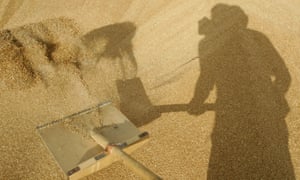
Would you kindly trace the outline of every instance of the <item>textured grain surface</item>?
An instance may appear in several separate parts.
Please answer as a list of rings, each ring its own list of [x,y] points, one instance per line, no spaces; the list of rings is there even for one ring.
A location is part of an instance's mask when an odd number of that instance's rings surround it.
[[[157,119],[157,115],[145,117],[145,125],[139,128],[150,132],[151,137],[150,142],[133,153],[133,156],[165,179],[205,179],[221,175],[212,170],[220,168],[227,180],[244,177],[260,178],[266,176],[272,179],[288,179],[282,177],[289,174],[293,180],[290,166],[283,167],[288,161],[290,155],[296,179],[300,179],[300,118],[299,89],[300,55],[298,51],[300,42],[299,36],[300,32],[299,15],[300,0],[283,1],[279,0],[269,1],[250,0],[240,1],[235,0],[221,1],[215,0],[201,1],[193,0],[181,1],[157,0],[149,1],[136,0],[88,1],[84,0],[60,1],[25,0],[15,3],[10,0],[2,0],[0,4],[0,24],[1,28],[0,39],[0,86],[1,90],[0,95],[0,179],[63,179],[62,171],[58,167],[39,138],[35,130],[36,126],[73,113],[104,100],[111,100],[119,106],[122,99],[131,97],[130,107],[144,107],[136,101],[143,99],[146,105],[150,100],[154,105],[187,103],[192,99],[199,73],[199,62],[195,60],[173,72],[173,70],[194,57],[219,50],[213,57],[226,59],[225,68],[208,71],[236,75],[231,79],[231,88],[223,80],[216,84],[234,90],[243,89],[248,94],[238,93],[229,96],[229,102],[239,102],[243,108],[229,106],[223,115],[219,109],[215,112],[207,112],[196,117],[185,112],[171,112],[163,114]],[[224,29],[235,26],[231,23],[237,18],[225,10],[219,13],[230,17],[219,22],[219,39],[214,36],[210,39],[198,33],[198,21],[205,16],[210,18],[212,7],[221,2],[239,6],[249,19],[248,28],[260,34],[269,40],[269,45],[265,45],[263,38],[256,38],[252,35],[242,36],[243,42],[247,42],[246,47],[236,46],[240,42],[222,46],[222,42],[228,37]],[[291,78],[290,84],[286,80],[285,98],[288,103],[289,111],[287,115],[282,110],[272,99],[277,96],[267,94],[259,76],[251,76],[252,72],[263,72],[268,69],[268,64],[262,60],[277,56],[273,53],[251,54],[263,50],[265,46],[276,50],[283,62]],[[121,163],[116,163],[107,168],[85,179],[139,179]],[[136,76],[136,72],[145,87],[134,95],[129,95],[135,82],[140,87],[138,80],[123,88],[121,93],[115,80]],[[83,36],[90,32],[99,33],[100,40],[94,45],[97,53],[82,46]],[[251,71],[245,70],[244,63],[232,63],[239,59],[251,59],[256,62]],[[210,94],[206,101],[211,102],[224,97],[214,90]],[[10,30],[23,46],[13,40],[6,30]],[[55,45],[54,50],[49,53],[47,45]],[[218,152],[224,153],[226,158],[217,158]],[[221,166],[212,166],[212,162],[222,162]],[[205,45],[203,49],[197,47],[200,41]],[[109,42],[110,51],[106,51],[105,46]],[[124,38],[121,33],[132,34]],[[227,32],[236,32],[232,27]],[[78,70],[80,63],[85,67]],[[230,76],[216,76],[222,79]],[[244,89],[250,87],[251,93]],[[237,35],[235,41],[240,41]],[[221,124],[222,120],[229,122]]]

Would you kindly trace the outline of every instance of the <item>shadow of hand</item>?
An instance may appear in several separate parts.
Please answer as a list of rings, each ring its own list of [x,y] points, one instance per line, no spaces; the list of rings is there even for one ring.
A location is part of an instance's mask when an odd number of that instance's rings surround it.
[[[192,115],[196,115],[194,116],[200,115],[204,113],[205,113],[206,109],[203,107],[203,103],[200,102],[200,101],[193,99],[192,99],[189,104],[189,106],[187,112]]]

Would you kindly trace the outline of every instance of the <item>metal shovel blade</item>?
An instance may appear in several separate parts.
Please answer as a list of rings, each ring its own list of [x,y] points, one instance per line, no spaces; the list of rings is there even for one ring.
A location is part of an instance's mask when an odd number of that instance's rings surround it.
[[[41,138],[63,171],[69,179],[78,179],[93,173],[103,168],[108,166],[116,160],[107,155],[103,148],[91,139],[85,138],[80,134],[77,133],[66,127],[65,123],[72,123],[77,121],[86,122],[90,121],[91,119],[95,119],[99,122],[99,126],[97,128],[97,132],[103,136],[112,144],[117,144],[121,146],[125,152],[129,153],[133,151],[144,144],[144,140],[148,138],[148,133],[142,132],[137,128],[116,108],[109,102],[107,103],[102,103],[95,106],[63,118],[37,127],[38,133],[40,134]]]

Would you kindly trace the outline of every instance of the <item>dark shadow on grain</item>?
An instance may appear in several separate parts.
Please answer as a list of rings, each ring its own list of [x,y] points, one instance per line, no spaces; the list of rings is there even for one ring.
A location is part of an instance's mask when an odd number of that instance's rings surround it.
[[[93,49],[96,57],[96,61],[99,62],[103,58],[108,58],[115,61],[119,60],[119,62],[122,68],[123,78],[128,78],[128,73],[124,62],[126,58],[133,67],[131,71],[135,71],[135,76],[137,71],[137,64],[136,59],[133,52],[133,46],[132,39],[134,38],[136,31],[136,25],[131,22],[123,22],[121,23],[117,23],[98,28],[91,31],[86,34],[81,38],[84,45],[89,49]],[[133,72],[128,72],[131,73]]]
[[[123,80],[119,80],[115,83],[117,83],[117,87],[120,99],[120,110],[137,126],[141,126],[149,123],[159,117],[160,117],[160,113],[152,104],[149,98],[146,93],[145,89],[140,78],[132,78],[134,79]]]
[[[212,10],[212,19],[205,18],[199,21],[199,34],[206,36],[199,44],[200,68],[200,75],[196,84],[194,96],[190,104],[191,108],[189,112],[192,114],[200,114],[204,112],[200,108],[212,89],[216,86],[217,96],[215,107],[216,114],[214,128],[211,136],[212,144],[207,179],[295,179],[293,167],[288,147],[288,131],[285,118],[289,111],[289,107],[285,97],[291,82],[291,78],[287,68],[283,60],[270,41],[263,33],[253,30],[247,28],[248,18],[241,8],[237,6],[231,6],[224,4],[218,4]]]
[[[86,34],[81,38],[84,45],[89,49],[93,49],[93,53],[96,57],[98,63],[102,63],[101,61],[104,59],[108,59],[120,65],[122,73],[122,78],[116,80],[117,91],[120,98],[120,110],[137,126],[141,126],[147,124],[155,119],[161,115],[153,106],[146,93],[146,91],[140,78],[138,78],[136,74],[138,69],[136,59],[134,55],[133,47],[133,43],[132,41],[135,35],[136,31],[136,26],[131,22],[123,22],[102,27],[91,31]]]

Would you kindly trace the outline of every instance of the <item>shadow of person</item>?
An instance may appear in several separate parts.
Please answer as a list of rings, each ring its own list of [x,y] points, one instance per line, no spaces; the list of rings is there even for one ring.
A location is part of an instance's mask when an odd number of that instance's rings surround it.
[[[218,4],[211,9],[212,19],[205,18],[199,21],[199,34],[205,35],[204,39],[199,42],[200,69],[200,74],[195,89],[194,96],[190,103],[189,114],[199,114],[204,112],[201,107],[212,89],[216,86],[217,98],[215,105],[215,122],[211,138],[212,144],[207,179],[295,179],[294,173],[288,146],[288,130],[284,119],[289,111],[289,106],[284,96],[288,90],[291,80],[288,70],[280,56],[266,36],[261,33],[247,28],[248,18],[241,8],[237,6],[231,6],[224,4]]]
[[[135,125],[140,126],[146,124],[160,116],[160,114],[152,105],[151,101],[147,95],[141,79],[137,75],[137,71],[138,69],[136,59],[133,50],[133,43],[132,41],[136,32],[136,26],[131,22],[123,22],[121,23],[116,23],[93,30],[84,35],[81,39],[87,52],[90,51],[96,59],[92,60],[93,61],[102,64],[104,68],[102,68],[103,74],[109,75],[116,74],[115,70],[120,70],[116,78],[109,77],[110,81],[112,78],[116,86],[118,95],[120,99],[120,109]]]

